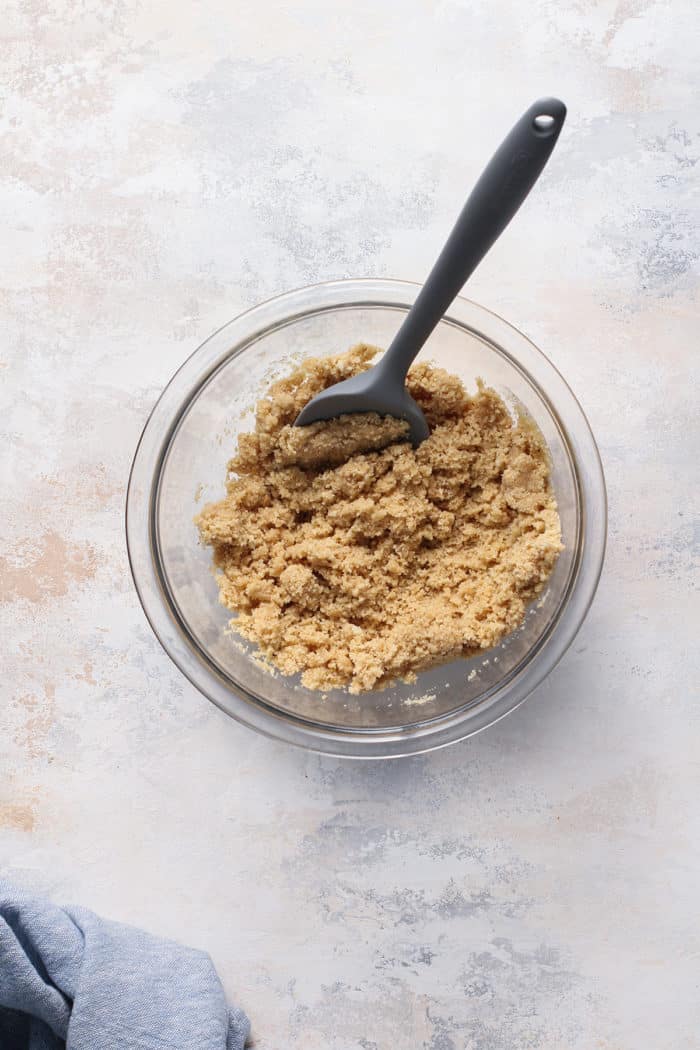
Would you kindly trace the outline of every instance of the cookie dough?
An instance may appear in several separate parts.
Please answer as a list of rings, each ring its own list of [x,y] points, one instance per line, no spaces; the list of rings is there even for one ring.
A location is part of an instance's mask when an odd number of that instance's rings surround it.
[[[301,673],[303,685],[320,690],[346,686],[352,694],[379,688],[398,678],[411,681],[420,669],[491,648],[523,621],[527,604],[542,590],[562,549],[559,515],[550,486],[548,454],[541,434],[528,418],[514,420],[498,394],[480,383],[471,397],[458,378],[431,364],[416,364],[408,374],[407,386],[427,417],[431,436],[415,449],[406,439],[406,423],[372,414],[347,416],[301,428],[291,425],[301,409],[317,392],[368,367],[378,350],[362,343],[341,356],[306,360],[289,376],[274,383],[257,406],[255,430],[239,436],[237,453],[230,462],[226,498],[205,507],[196,520],[202,540],[213,547],[221,603],[235,613],[232,628],[257,644],[266,658],[285,674]]]

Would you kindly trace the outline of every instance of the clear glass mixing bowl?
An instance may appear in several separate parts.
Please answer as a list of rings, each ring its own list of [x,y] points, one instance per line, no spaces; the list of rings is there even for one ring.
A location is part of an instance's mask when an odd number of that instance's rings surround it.
[[[271,673],[255,660],[255,648],[226,629],[231,615],[219,602],[209,549],[200,545],[193,517],[205,502],[222,497],[227,466],[239,432],[252,429],[254,403],[272,379],[285,373],[302,357],[335,354],[362,340],[386,348],[421,288],[415,284],[386,280],[345,280],[316,285],[282,295],[244,313],[210,337],[175,374],[153,409],[137,448],[129,481],[126,515],[127,542],[134,581],[147,618],[172,661],[203,694],[238,721],[269,735],[312,750],[350,757],[387,758],[430,750],[469,736],[516,708],[551,670],[574,639],[594,595],[602,567],[606,534],[606,495],[599,453],[582,409],[558,372],[527,338],[500,318],[464,298],[456,300],[419,355],[460,376],[472,391],[478,376],[534,419],[548,443],[565,547],[544,594],[530,608],[523,625],[494,650],[421,673],[417,681],[358,696],[339,690],[324,694],[303,688],[298,679]]]

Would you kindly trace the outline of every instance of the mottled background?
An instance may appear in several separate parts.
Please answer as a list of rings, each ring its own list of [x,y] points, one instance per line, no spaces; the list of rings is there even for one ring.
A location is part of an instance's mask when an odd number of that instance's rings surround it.
[[[296,1],[29,0],[2,8],[2,359],[1,626],[2,649],[1,871],[22,883],[210,950],[231,997],[249,1010],[259,1050],[394,1050],[396,1046],[477,1050],[676,1050],[700,1046],[698,871],[700,764],[697,626],[697,355],[699,91],[697,5],[691,0],[478,0]],[[470,295],[521,327],[548,353],[579,395],[600,443],[610,495],[610,547],[598,598],[571,652],[523,709],[472,741],[430,756],[378,766],[307,756],[259,737],[227,720],[183,680],[150,634],[129,579],[123,533],[124,488],[135,443],[160,388],[199,342],[246,306],[301,283],[352,274],[422,279],[481,165],[522,108],[541,93],[559,93],[569,105],[569,121],[545,178],[472,281]]]

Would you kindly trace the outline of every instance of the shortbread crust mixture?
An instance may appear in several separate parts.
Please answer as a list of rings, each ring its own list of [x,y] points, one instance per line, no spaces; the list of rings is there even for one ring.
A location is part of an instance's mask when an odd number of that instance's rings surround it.
[[[431,436],[415,449],[406,439],[407,424],[388,417],[354,415],[295,429],[292,423],[303,406],[319,391],[367,368],[379,350],[362,343],[341,356],[306,360],[288,376],[274,383],[257,406],[255,431],[239,436],[238,451],[230,463],[226,498],[205,507],[196,520],[202,540],[213,547],[221,602],[234,613],[233,630],[257,644],[266,658],[285,674],[301,673],[303,685],[320,691],[343,686],[354,694],[382,687],[396,679],[411,681],[419,670],[493,647],[523,621],[527,604],[542,590],[562,549],[559,515],[550,486],[548,454],[541,434],[529,419],[513,420],[501,397],[481,384],[471,397],[458,378],[431,364],[417,364],[408,373],[407,388],[426,414]]]

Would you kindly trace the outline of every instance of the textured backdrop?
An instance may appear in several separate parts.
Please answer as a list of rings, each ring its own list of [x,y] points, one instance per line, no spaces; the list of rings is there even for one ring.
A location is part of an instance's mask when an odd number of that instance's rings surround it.
[[[698,875],[700,714],[697,633],[697,489],[698,89],[697,9],[692,0],[476,0],[154,2],[150,0],[27,0],[2,11],[2,241],[0,636],[2,640],[0,863],[5,874],[38,889],[210,950],[231,996],[250,1012],[259,1049],[622,1050],[700,1048]],[[521,327],[553,359],[582,401],[601,447],[610,494],[610,546],[598,598],[572,650],[524,708],[478,738],[431,756],[382,765],[354,765],[298,753],[237,727],[199,696],[170,664],[149,631],[130,583],[122,529],[125,485],[134,444],[159,391],[184,358],[215,328],[264,297],[316,280],[353,274],[422,279],[478,171],[511,123],[534,97],[559,93],[569,105],[568,122],[546,176],[472,281],[469,295]]]

